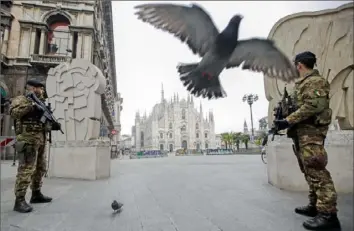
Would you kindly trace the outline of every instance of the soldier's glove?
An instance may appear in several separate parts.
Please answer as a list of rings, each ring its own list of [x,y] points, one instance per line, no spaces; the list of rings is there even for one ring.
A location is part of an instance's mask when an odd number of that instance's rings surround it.
[[[61,130],[61,124],[58,122],[56,122],[52,124],[52,129],[53,131],[57,131]]]
[[[277,126],[278,130],[282,130],[287,129],[290,125],[287,120],[283,119],[284,120],[276,120],[275,119],[274,124]]]

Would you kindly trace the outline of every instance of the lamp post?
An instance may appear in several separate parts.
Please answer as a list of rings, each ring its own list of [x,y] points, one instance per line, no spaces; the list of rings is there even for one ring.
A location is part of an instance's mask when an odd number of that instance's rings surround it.
[[[253,142],[254,134],[253,121],[252,104],[258,100],[258,95],[254,94],[245,94],[242,99],[243,102],[247,102],[250,107],[251,123],[252,140]]]

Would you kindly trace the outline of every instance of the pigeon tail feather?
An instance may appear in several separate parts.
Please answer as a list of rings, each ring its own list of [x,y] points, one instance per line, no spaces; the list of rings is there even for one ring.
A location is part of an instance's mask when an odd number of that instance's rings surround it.
[[[215,76],[207,72],[202,71],[198,69],[198,63],[194,63],[190,64],[181,64],[177,66],[178,71],[180,75],[180,79],[183,83],[183,84],[191,94],[197,97],[202,96],[200,97],[211,99],[223,98],[227,96],[226,93],[221,85],[219,80],[219,76]]]

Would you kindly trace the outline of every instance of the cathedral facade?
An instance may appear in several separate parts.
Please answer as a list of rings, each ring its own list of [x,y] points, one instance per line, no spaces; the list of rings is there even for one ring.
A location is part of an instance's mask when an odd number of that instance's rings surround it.
[[[161,150],[171,152],[180,149],[195,149],[199,150],[212,149],[216,148],[216,141],[215,126],[213,112],[211,111],[205,115],[201,104],[199,111],[196,108],[192,97],[188,95],[187,99],[179,99],[179,96],[175,94],[169,101],[165,99],[163,88],[162,87],[160,103],[156,104],[149,115],[141,115],[137,111],[135,119],[135,126],[132,127],[133,148],[138,151],[143,150]]]

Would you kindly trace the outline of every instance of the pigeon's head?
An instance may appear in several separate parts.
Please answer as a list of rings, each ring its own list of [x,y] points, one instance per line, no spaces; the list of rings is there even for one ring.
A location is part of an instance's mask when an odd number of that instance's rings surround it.
[[[230,21],[230,24],[232,24],[236,26],[239,26],[240,23],[243,18],[243,16],[238,14],[234,16],[233,16]]]

